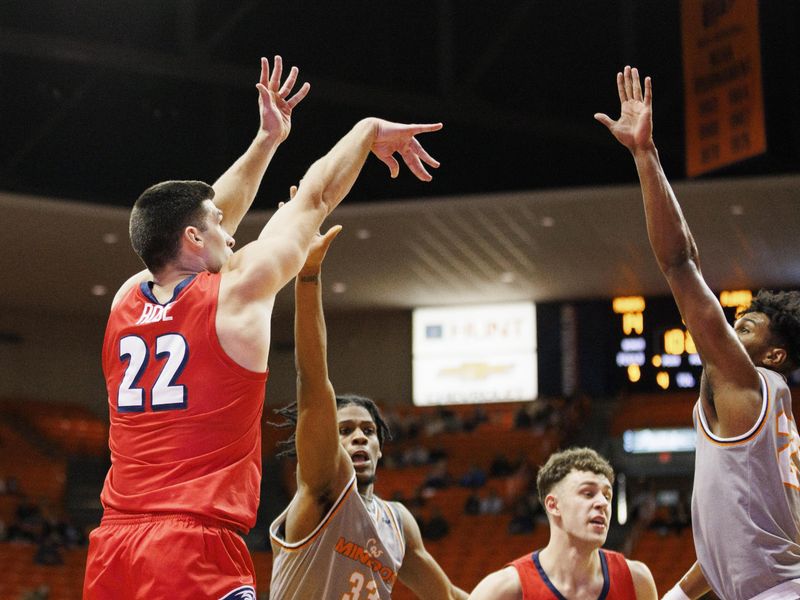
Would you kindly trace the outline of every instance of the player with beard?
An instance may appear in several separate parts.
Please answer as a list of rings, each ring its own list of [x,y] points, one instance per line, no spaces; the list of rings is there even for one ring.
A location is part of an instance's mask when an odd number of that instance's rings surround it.
[[[337,396],[328,377],[326,332],[323,311],[320,279],[321,264],[329,245],[342,228],[336,226],[315,240],[295,283],[296,310],[295,331],[297,378],[297,402],[279,411],[296,430],[287,443],[287,453],[297,455],[297,492],[287,508],[270,526],[273,555],[271,597],[282,599],[388,600],[397,577],[422,599],[467,599],[467,593],[455,587],[424,546],[418,526],[410,512],[401,503],[385,501],[375,495],[373,489],[377,464],[389,430],[373,400],[353,395]]]

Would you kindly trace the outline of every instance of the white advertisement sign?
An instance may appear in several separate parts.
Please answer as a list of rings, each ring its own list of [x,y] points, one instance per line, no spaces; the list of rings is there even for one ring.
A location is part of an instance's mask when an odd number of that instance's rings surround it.
[[[535,400],[538,394],[538,385],[535,305],[531,303],[415,309],[413,315],[413,400],[415,405],[429,405],[521,401]]]

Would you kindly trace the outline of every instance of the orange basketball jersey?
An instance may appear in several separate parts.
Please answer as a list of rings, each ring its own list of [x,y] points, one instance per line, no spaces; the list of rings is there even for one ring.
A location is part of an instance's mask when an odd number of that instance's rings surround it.
[[[604,586],[597,600],[636,600],[636,595],[632,577],[624,555],[615,552],[601,549],[599,553],[604,580]],[[519,575],[523,593],[522,600],[565,600],[565,598],[552,583],[543,569],[539,561],[539,552],[537,551],[530,555],[526,555],[517,559],[510,564],[515,567]]]
[[[267,373],[252,372],[235,363],[220,346],[215,325],[220,275],[203,272],[178,284],[171,300],[161,305],[153,295],[147,282],[129,291],[111,311],[104,340],[103,365],[109,399],[111,465],[101,497],[107,515],[118,513],[192,513],[213,519],[244,533],[254,525],[259,498],[261,471],[261,422]]]

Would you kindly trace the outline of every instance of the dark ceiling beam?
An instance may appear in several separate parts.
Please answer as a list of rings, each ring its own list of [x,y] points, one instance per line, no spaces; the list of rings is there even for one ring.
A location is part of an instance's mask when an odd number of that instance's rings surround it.
[[[412,115],[421,119],[436,119],[439,114],[451,121],[473,126],[476,131],[502,129],[549,139],[606,147],[606,139],[592,134],[593,129],[582,123],[520,111],[503,109],[483,100],[464,94],[457,94],[451,97],[405,92],[398,90],[322,78],[310,74],[307,79],[314,84],[314,97],[332,104],[364,108],[372,112],[379,106],[381,115],[392,118],[393,114]],[[31,33],[0,27],[0,54],[12,55],[49,61],[72,63],[170,79],[185,80],[211,85],[244,88],[250,88],[258,78],[259,70],[258,64],[246,67],[226,62],[197,60],[192,57],[72,39],[68,37]]]

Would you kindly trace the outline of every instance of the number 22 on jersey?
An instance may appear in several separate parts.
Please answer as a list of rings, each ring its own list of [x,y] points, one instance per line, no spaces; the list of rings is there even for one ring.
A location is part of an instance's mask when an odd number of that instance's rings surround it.
[[[176,381],[185,366],[189,356],[189,350],[185,339],[178,333],[169,333],[158,336],[155,341],[154,356],[152,362],[150,354],[151,349],[140,336],[130,335],[120,338],[119,349],[119,357],[122,362],[127,362],[127,366],[119,387],[116,404],[118,412],[143,412],[148,394],[152,410],[169,410],[185,408],[187,403],[187,391],[184,385],[177,385]],[[148,368],[159,369],[158,374],[149,392],[138,384]]]

